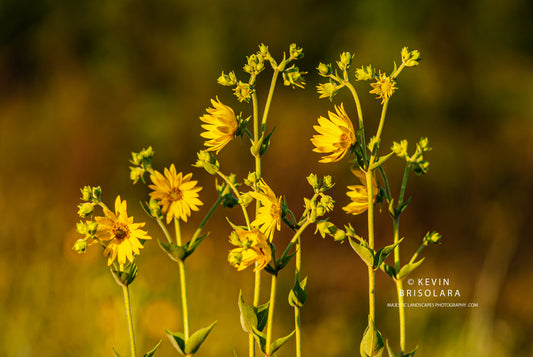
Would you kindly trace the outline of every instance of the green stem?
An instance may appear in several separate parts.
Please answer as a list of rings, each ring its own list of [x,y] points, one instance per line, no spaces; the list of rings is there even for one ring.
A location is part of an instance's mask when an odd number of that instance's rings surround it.
[[[386,100],[383,104],[380,120],[376,134],[377,143],[379,140],[381,136],[384,125],[387,110],[388,106],[388,100]],[[371,167],[375,160],[377,156],[378,155],[371,155],[369,163],[369,167]]]
[[[158,223],[169,243],[172,243],[172,239],[168,230],[164,224],[163,224],[162,220],[158,218],[157,221]]]
[[[272,334],[273,320],[275,305],[277,279],[277,275],[272,275],[270,295],[269,309],[268,313],[266,339],[266,351],[265,355],[270,357],[270,353],[272,338]]]
[[[241,197],[239,192],[236,188],[231,182],[224,174],[219,171],[217,171],[217,173],[229,186],[235,195],[239,202],[241,201]],[[246,223],[248,229],[251,229],[251,226],[248,214],[245,206],[241,204],[240,205],[242,209],[243,213]]]
[[[280,72],[280,68],[285,66],[285,65],[282,61],[282,64],[281,64],[274,69],[274,73],[273,74],[269,91],[266,101],[264,110],[262,118],[262,126],[261,130],[264,131],[266,124],[274,92],[278,76]]]
[[[186,276],[184,262],[182,261],[178,261],[179,267],[181,297],[183,316],[184,333],[185,343],[189,338],[189,315],[188,306],[187,293]]]
[[[355,102],[357,111],[359,128],[361,131],[361,137],[363,140],[362,146],[363,148],[363,153],[365,161],[368,161],[366,150],[366,140],[364,132],[364,124],[361,104],[357,93],[355,89],[352,84],[348,81],[344,81],[343,83],[350,91],[352,95]]]
[[[300,307],[296,306],[294,307],[295,319],[295,327],[296,349],[296,357],[301,357],[301,334],[300,311]],[[295,271],[296,279],[298,284],[300,284],[300,278],[302,259],[302,249],[300,236],[299,235],[296,245]]]
[[[191,239],[191,244],[190,242],[191,246],[199,236],[203,228],[214,212],[218,206],[219,206],[223,199],[223,197],[219,195],[218,199],[217,199],[204,218],[198,227],[193,236]],[[224,189],[225,188],[221,189],[224,190]]]
[[[131,305],[130,300],[129,289],[127,285],[122,284],[124,299],[126,314],[128,323],[129,331],[130,345],[131,357],[136,357],[136,347],[134,331],[132,315],[131,310]]]

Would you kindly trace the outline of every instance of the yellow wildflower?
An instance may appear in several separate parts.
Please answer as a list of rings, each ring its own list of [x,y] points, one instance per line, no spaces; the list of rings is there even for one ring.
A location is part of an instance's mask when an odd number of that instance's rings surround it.
[[[369,93],[377,95],[377,99],[382,99],[381,104],[388,100],[397,89],[395,80],[380,71],[379,74],[379,78],[377,78],[376,82],[370,84],[373,89]]]
[[[236,230],[238,242],[229,241],[240,246],[231,250],[228,257],[229,263],[240,271],[241,271],[256,263],[257,264],[253,272],[261,270],[271,261],[272,253],[269,243],[265,235],[260,231],[256,229],[249,231],[238,227]]]
[[[198,198],[198,193],[203,187],[196,187],[197,181],[191,180],[192,174],[190,173],[184,176],[181,172],[177,173],[173,163],[168,170],[166,167],[164,171],[164,176],[156,170],[151,176],[153,184],[148,186],[155,191],[150,193],[151,198],[156,199],[162,208],[161,211],[166,214],[167,225],[174,218],[181,219],[186,222],[192,211],[198,211],[198,206],[203,204]]]
[[[281,197],[277,198],[271,188],[266,184],[264,180],[261,180],[258,185],[261,192],[250,192],[249,195],[260,202],[261,204],[257,214],[256,219],[252,222],[252,226],[257,227],[265,234],[269,241],[272,241],[274,229],[280,230],[281,222]]]
[[[319,117],[318,120],[319,125],[315,125],[314,128],[319,134],[315,135],[311,138],[311,142],[315,145],[314,152],[323,153],[329,153],[329,155],[324,156],[318,161],[324,163],[335,162],[340,160],[356,142],[355,133],[352,122],[345,111],[342,102],[340,106],[335,106],[336,114],[328,111],[329,120],[324,117]]]
[[[98,225],[96,233],[97,238],[106,244],[104,255],[108,255],[108,265],[111,265],[116,259],[121,267],[128,261],[133,262],[134,258],[134,254],[138,255],[143,246],[140,240],[147,240],[152,238],[146,234],[148,233],[138,228],[145,226],[145,222],[139,223],[133,223],[133,217],[128,217],[127,212],[127,204],[126,200],[122,201],[118,195],[115,201],[115,213],[104,207],[104,213],[105,217],[94,217]]]
[[[216,154],[233,139],[238,128],[238,122],[232,108],[220,102],[218,96],[216,101],[212,99],[211,100],[213,107],[206,109],[207,113],[200,117],[200,120],[205,123],[201,127],[207,131],[201,133],[201,137],[209,139],[203,144],[208,147],[207,151],[216,151]]]
[[[354,185],[348,186],[349,191],[347,192],[347,196],[351,198],[351,202],[342,209],[348,214],[358,215],[364,212],[368,209],[368,193],[366,179],[365,174],[359,170],[352,170],[352,173],[361,181],[362,185]],[[375,201],[378,191],[377,184],[374,176],[373,179],[372,186],[373,201]]]

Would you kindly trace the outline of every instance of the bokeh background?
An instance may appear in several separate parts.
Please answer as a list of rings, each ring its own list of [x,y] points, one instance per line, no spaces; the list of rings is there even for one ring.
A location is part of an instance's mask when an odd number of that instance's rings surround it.
[[[528,0],[372,1],[237,1],[177,0],[129,1],[1,0],[0,7],[0,356],[111,356],[113,346],[125,356],[129,348],[120,288],[114,283],[98,248],[79,256],[70,249],[78,236],[74,229],[80,186],[101,185],[104,199],[110,205],[117,194],[127,199],[137,221],[148,220],[135,202],[147,199],[147,187],[129,182],[129,154],[151,144],[155,151],[154,166],[160,170],[172,163],[201,182],[204,207],[184,229],[192,232],[215,197],[212,177],[191,166],[201,145],[199,118],[215,96],[248,116],[251,108],[237,103],[230,90],[215,83],[220,72],[234,70],[244,80],[241,70],[245,58],[264,42],[278,59],[293,41],[304,48],[305,57],[297,65],[308,73],[306,91],[277,86],[269,124],[276,127],[270,150],[264,158],[264,174],[277,194],[285,194],[292,209],[300,213],[304,196],[311,194],[304,177],[311,172],[332,175],[337,185],[332,192],[338,203],[333,220],[341,225],[349,221],[339,208],[347,203],[344,187],[353,182],[347,162],[320,166],[309,140],[317,117],[332,109],[332,103],[317,96],[315,87],[321,79],[314,70],[320,61],[334,63],[341,51],[356,53],[355,66],[370,64],[389,72],[403,45],[422,51],[421,67],[403,72],[399,79],[400,88],[391,101],[383,142],[387,146],[394,140],[429,137],[433,150],[426,157],[432,163],[427,177],[410,177],[407,195],[414,197],[401,223],[405,262],[429,229],[443,234],[443,245],[425,249],[426,260],[413,278],[446,278],[461,297],[412,299],[407,302],[475,302],[476,308],[408,308],[408,347],[420,346],[417,356],[531,356],[533,324],[531,250],[531,199],[533,195],[533,28],[533,4]],[[309,275],[309,299],[303,310],[304,355],[355,356],[366,321],[366,269],[350,247],[308,234],[304,237],[304,274]],[[252,272],[237,272],[226,263],[228,226],[224,217],[239,221],[239,211],[219,210],[207,228],[212,234],[187,262],[192,330],[219,321],[198,356],[245,355],[247,339],[239,324],[237,301],[239,289],[250,299]],[[151,240],[137,261],[141,272],[131,288],[139,352],[146,351],[162,339],[159,356],[175,355],[163,330],[181,331],[177,268]],[[377,325],[396,349],[398,345],[396,310],[386,304],[395,301],[393,283],[378,273],[377,288]],[[235,142],[218,156],[225,171],[245,175],[253,165],[246,143]],[[292,309],[284,302],[292,282],[291,268],[282,273],[275,330],[278,337],[292,330]],[[369,130],[375,129],[380,107],[363,83],[359,89]],[[378,245],[390,242],[390,220],[385,209],[377,218]],[[399,190],[401,163],[388,163],[393,189]],[[258,95],[263,104],[270,75],[267,71],[259,78]],[[355,113],[351,98],[342,92],[333,103],[345,102],[348,112]],[[290,236],[286,229],[275,238],[282,244]],[[292,341],[278,355],[292,356]],[[163,238],[151,222],[148,227],[155,238]],[[363,230],[365,217],[350,220]]]

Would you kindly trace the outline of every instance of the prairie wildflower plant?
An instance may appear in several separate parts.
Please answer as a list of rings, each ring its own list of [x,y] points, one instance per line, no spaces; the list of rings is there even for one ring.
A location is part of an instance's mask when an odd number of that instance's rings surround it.
[[[351,246],[368,268],[368,324],[360,342],[360,353],[362,357],[381,356],[386,348],[390,356],[413,356],[418,348],[409,351],[406,344],[406,327],[405,310],[402,291],[404,279],[424,261],[419,255],[423,248],[431,244],[439,244],[441,236],[436,232],[429,233],[422,239],[422,243],[407,264],[402,265],[400,258],[400,244],[404,238],[400,238],[399,224],[401,215],[407,207],[410,201],[405,199],[407,180],[410,172],[420,175],[428,173],[429,162],[424,159],[424,154],[431,150],[427,137],[420,139],[413,154],[408,155],[408,141],[393,142],[390,151],[382,154],[381,138],[390,101],[393,95],[398,89],[397,79],[401,72],[407,68],[418,66],[421,59],[419,51],[412,51],[405,47],[401,50],[401,63],[399,67],[395,63],[390,74],[376,70],[370,65],[352,69],[352,63],[356,56],[348,52],[343,52],[340,56],[335,71],[331,64],[320,63],[317,69],[320,76],[328,80],[318,85],[317,90],[320,98],[328,98],[332,100],[343,87],[349,90],[355,103],[357,123],[355,128],[342,103],[335,106],[335,113],[329,112],[329,119],[320,116],[314,128],[318,133],[311,138],[315,152],[324,155],[318,160],[322,163],[334,163],[346,157],[352,164],[352,172],[356,179],[356,184],[348,186],[347,195],[351,202],[342,208],[349,215],[367,214],[367,230],[362,232],[357,231],[349,224],[342,229],[325,220],[318,223],[320,233],[323,237],[330,236],[341,242],[348,240]],[[377,327],[376,318],[375,296],[376,292],[375,275],[377,270],[383,270],[396,285],[399,305],[399,352],[394,351],[387,340],[385,345],[382,336]],[[381,104],[381,113],[375,135],[367,139],[360,100],[354,82],[370,82],[369,94],[374,94]],[[386,203],[393,222],[393,236],[390,243],[378,249],[374,229],[375,219],[374,208],[377,202]],[[398,197],[393,196],[385,168],[386,163],[393,155],[406,162]],[[393,261],[390,265],[386,263],[387,259],[393,253]]]
[[[77,223],[77,232],[84,236],[75,242],[73,249],[80,254],[84,253],[89,246],[100,245],[103,249],[103,255],[107,257],[107,263],[117,284],[122,287],[129,334],[131,356],[136,356],[136,347],[130,299],[129,285],[135,280],[138,271],[135,261],[136,256],[140,254],[145,242],[152,239],[147,232],[141,229],[145,224],[144,222],[134,223],[134,217],[128,216],[126,200],[122,200],[120,196],[115,197],[114,212],[107,207],[101,200],[102,191],[100,187],[85,186],[81,189],[82,201],[78,206],[78,214],[83,220]],[[152,350],[143,355],[149,357],[154,355],[160,343],[160,341]],[[96,215],[95,209],[103,210],[103,216]],[[114,350],[115,356],[121,356],[118,352]]]
[[[135,261],[147,241],[156,240],[167,257],[177,264],[183,328],[180,332],[165,331],[169,341],[180,355],[191,356],[198,352],[218,321],[192,332],[189,311],[186,261],[209,235],[203,229],[218,207],[235,208],[239,212],[237,217],[226,218],[231,232],[228,237],[227,262],[241,274],[250,274],[250,285],[242,288],[236,300],[240,311],[240,322],[248,343],[248,356],[272,356],[294,336],[296,357],[302,356],[301,310],[307,299],[307,277],[302,277],[302,257],[303,235],[311,226],[322,238],[331,237],[336,242],[348,242],[366,266],[368,273],[368,321],[359,346],[361,357],[379,357],[387,349],[389,356],[413,356],[418,348],[408,349],[406,342],[406,317],[402,292],[404,279],[424,261],[419,255],[426,246],[439,243],[441,238],[437,232],[427,232],[418,250],[402,265],[400,257],[400,218],[410,202],[405,196],[408,177],[411,172],[420,175],[428,173],[429,164],[423,156],[431,150],[427,137],[420,139],[410,153],[407,140],[392,143],[391,148],[383,153],[381,139],[389,104],[398,87],[398,77],[404,69],[417,66],[421,59],[420,52],[402,48],[401,63],[388,74],[369,65],[353,69],[354,54],[342,52],[334,70],[331,64],[319,63],[318,74],[327,80],[317,86],[319,97],[333,99],[342,88],[348,89],[355,103],[356,113],[348,113],[343,103],[336,104],[326,116],[321,116],[313,127],[316,132],[310,139],[320,163],[330,165],[343,160],[350,162],[354,184],[347,186],[348,203],[342,209],[348,216],[367,215],[367,230],[355,229],[351,223],[339,228],[328,217],[335,207],[335,200],[327,193],[334,185],[331,175],[320,177],[313,173],[306,177],[309,193],[308,197],[303,197],[299,214],[290,209],[286,197],[278,193],[276,183],[269,180],[268,167],[263,167],[262,158],[268,152],[274,132],[269,125],[269,113],[278,81],[297,90],[305,87],[304,74],[294,63],[304,56],[302,48],[293,43],[280,59],[274,59],[267,45],[261,44],[258,50],[246,57],[242,74],[222,72],[216,82],[230,89],[238,103],[224,103],[217,97],[211,100],[203,115],[199,117],[200,137],[205,140],[193,166],[212,175],[217,196],[190,237],[182,236],[182,225],[191,223],[190,217],[205,207],[200,195],[203,189],[191,173],[178,170],[173,163],[159,170],[152,167],[154,152],[151,146],[131,154],[130,179],[135,184],[142,182],[146,187],[146,199],[141,205],[149,218],[155,221],[160,230],[159,237],[144,230],[145,223],[128,216],[126,201],[117,195],[113,211],[102,202],[100,187],[83,187],[78,213],[83,220],[77,224],[77,231],[84,237],[77,240],[73,249],[82,254],[91,245],[100,245],[114,278],[123,289],[132,357],[137,357],[128,286],[134,281],[138,271]],[[397,290],[399,306],[399,352],[395,351],[378,330],[375,301],[375,273],[382,270],[394,283]],[[294,311],[294,330],[274,333],[274,318],[279,299],[277,289],[278,281],[288,267],[294,267],[294,282],[286,300]],[[365,89],[379,100],[381,111],[375,135],[367,137],[356,82],[370,82]],[[228,163],[220,163],[218,154],[237,139],[250,155],[250,169],[246,177],[237,177]],[[376,204],[385,204],[392,219],[393,234],[389,242],[377,241],[374,229]],[[393,194],[385,165],[395,157],[402,161],[405,167],[398,195]],[[270,84],[262,102],[263,93],[258,93],[258,82],[267,71],[271,73]],[[270,278],[267,301],[261,301],[264,278]],[[232,104],[247,108],[248,113],[236,113]],[[143,356],[150,357],[156,353],[159,344]],[[282,229],[288,232],[289,239],[280,237]]]

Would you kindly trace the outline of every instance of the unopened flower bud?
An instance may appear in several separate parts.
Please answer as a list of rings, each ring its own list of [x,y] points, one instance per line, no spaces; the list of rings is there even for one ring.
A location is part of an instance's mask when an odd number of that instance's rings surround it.
[[[327,65],[323,63],[320,63],[317,69],[320,75],[325,77],[330,75],[332,73],[332,69],[330,64]]]
[[[82,218],[84,218],[88,216],[93,213],[94,209],[94,204],[92,203],[86,202],[88,203],[83,203],[78,205],[78,215]]]
[[[143,178],[145,170],[143,168],[139,167],[130,167],[130,179],[133,181],[134,185],[136,183]]]
[[[429,232],[424,236],[423,241],[424,245],[427,246],[430,244],[440,244],[441,237],[440,233],[433,231],[434,232]]]
[[[365,80],[369,80],[373,79],[375,75],[375,71],[373,69],[369,64],[368,66],[359,68],[356,69],[355,76],[357,81]]]
[[[250,100],[253,92],[253,88],[247,83],[246,83],[239,81],[236,85],[236,86],[233,90],[234,94],[237,98],[239,102],[244,102],[248,103]]]
[[[232,86],[237,84],[237,80],[234,72],[233,71],[226,75],[223,71],[222,74],[218,77],[217,81],[220,85],[227,86]]]
[[[303,75],[307,73],[305,72],[300,72],[298,67],[295,67],[294,65],[289,68],[285,69],[283,72],[283,77],[284,85],[287,86],[297,87],[304,88],[305,84],[305,79],[304,81]]]
[[[240,264],[242,260],[242,255],[240,251],[238,250],[233,250],[229,252],[228,256],[228,260],[229,264],[233,267],[238,267]]]
[[[350,52],[343,52],[340,56],[340,61],[337,61],[337,64],[340,70],[341,69],[343,71],[347,70],[351,65],[353,59],[355,55],[350,54]]]
[[[327,176],[324,176],[322,184],[322,190],[323,192],[330,189],[334,186],[334,184],[330,175],[325,175]]]
[[[320,184],[318,178],[316,174],[312,173],[307,178],[308,183],[309,183],[314,190],[318,190]]]
[[[331,100],[338,92],[338,86],[331,82],[326,82],[328,83],[323,83],[318,85],[317,87],[317,91],[319,95],[319,98],[328,98]]]
[[[343,230],[339,229],[334,233],[333,239],[334,238],[335,241],[342,242],[346,239],[346,234]]]
[[[297,44],[292,43],[294,44],[290,44],[290,50],[289,48],[290,57],[294,59],[299,59],[303,57],[304,56],[303,51],[304,50],[296,45]]]
[[[86,239],[78,239],[72,248],[75,251],[79,254],[85,253],[88,244],[87,243],[85,240]]]

